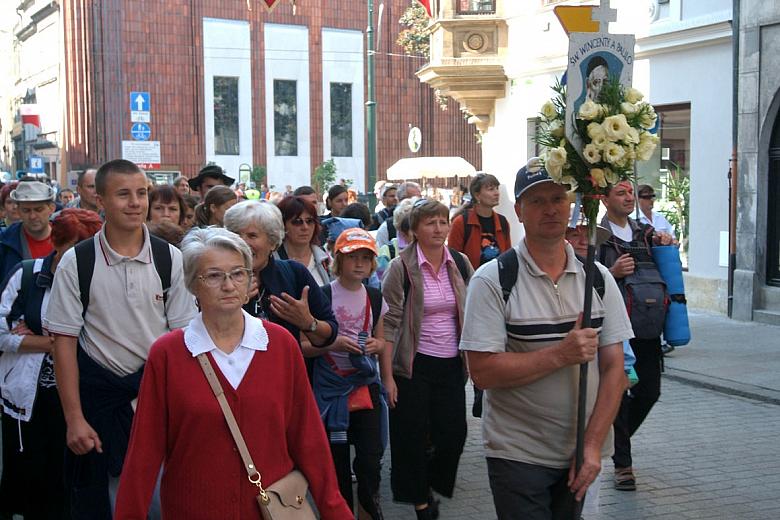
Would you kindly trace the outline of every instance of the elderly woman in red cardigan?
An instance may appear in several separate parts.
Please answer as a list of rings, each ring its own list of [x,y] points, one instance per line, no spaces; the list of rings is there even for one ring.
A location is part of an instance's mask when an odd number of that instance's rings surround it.
[[[183,330],[174,331],[159,338],[152,347],[144,373],[128,451],[120,481],[115,519],[145,519],[155,483],[162,466],[161,503],[164,518],[210,519],[261,519],[256,497],[259,489],[250,483],[221,410],[196,357],[205,352],[214,368],[250,453],[266,487],[298,468],[305,476],[322,519],[345,520],[353,518],[340,493],[325,433],[309,384],[298,344],[284,328],[252,317],[242,310],[251,282],[252,253],[246,244],[235,234],[221,228],[195,229],[186,236],[182,244],[185,279],[189,290],[198,298],[202,312]]]

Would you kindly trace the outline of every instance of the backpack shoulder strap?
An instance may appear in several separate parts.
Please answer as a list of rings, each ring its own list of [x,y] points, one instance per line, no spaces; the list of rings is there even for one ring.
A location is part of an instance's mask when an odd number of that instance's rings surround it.
[[[593,287],[596,291],[599,297],[599,298],[603,299],[605,292],[605,280],[603,275],[601,271],[598,266],[594,265],[594,283]],[[586,264],[586,258],[585,258],[578,254],[575,254],[576,258],[584,267]]]
[[[35,288],[36,274],[34,271],[36,259],[30,259],[22,261],[22,276],[19,297],[26,323],[30,330],[37,334],[42,334],[41,306],[43,299],[43,290],[34,295]]]
[[[83,240],[74,246],[75,251],[78,275],[80,298],[82,306],[82,319],[86,314],[90,299],[90,291],[92,278],[94,270],[95,258],[94,241],[96,237]]]
[[[499,281],[501,287],[503,299],[505,304],[507,303],[512,290],[516,283],[518,274],[519,264],[517,253],[514,248],[511,248],[500,254],[497,258]]]
[[[33,284],[34,274],[34,269],[35,259],[28,259],[22,261],[22,274],[20,290],[19,297],[24,298],[28,293]]]
[[[172,261],[168,242],[150,234],[150,239],[153,261],[156,269],[161,280],[163,292],[163,300],[164,306],[167,302],[168,291],[171,285]]]
[[[396,239],[391,239],[388,243],[388,248],[390,255],[390,259],[396,258],[395,257],[397,253],[396,249],[396,245],[392,241]]]
[[[388,240],[390,240],[397,237],[397,232],[395,227],[393,223],[393,219],[391,217],[390,219],[386,219],[384,223],[385,223],[387,228],[388,234]]]
[[[408,295],[410,288],[410,277],[406,263],[401,260],[401,262],[403,269],[403,283],[404,305],[404,309]]]
[[[371,307],[373,321],[372,324],[372,331],[376,328],[377,322],[381,315],[382,306],[383,300],[381,291],[377,288],[364,285],[368,294]]]
[[[21,262],[22,271],[21,284],[17,296],[7,317],[9,329],[12,318],[16,320],[19,316],[27,314],[27,298],[34,281],[34,267],[35,259],[28,259]],[[5,283],[7,284],[12,275],[9,274]]]
[[[331,304],[332,306],[332,287],[330,283],[326,283],[326,284],[320,287],[321,290]]]
[[[466,265],[466,261],[461,253],[456,250],[452,248],[448,248],[452,257],[456,264],[458,270],[464,282],[467,283],[469,278],[468,273],[468,269]]]
[[[468,223],[469,208],[465,208],[461,214],[463,221],[464,232],[463,237],[463,246],[464,250],[468,243],[471,232],[471,229]]]

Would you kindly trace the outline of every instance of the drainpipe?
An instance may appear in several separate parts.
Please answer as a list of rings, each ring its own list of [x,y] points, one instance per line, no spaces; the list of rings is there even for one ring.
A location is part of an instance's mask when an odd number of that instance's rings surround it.
[[[728,174],[729,188],[729,252],[727,313],[729,318],[732,318],[734,291],[734,272],[736,268],[736,230],[737,208],[738,162],[738,102],[739,70],[740,0],[733,0],[732,17],[732,45],[733,57],[732,106],[732,152]]]
[[[376,112],[375,81],[375,53],[374,16],[374,0],[368,0],[367,5],[368,26],[366,31],[367,51],[367,89],[366,116],[367,138],[367,179],[366,192],[368,196],[369,208],[373,211],[376,204],[374,189],[374,185],[376,181],[377,145]]]

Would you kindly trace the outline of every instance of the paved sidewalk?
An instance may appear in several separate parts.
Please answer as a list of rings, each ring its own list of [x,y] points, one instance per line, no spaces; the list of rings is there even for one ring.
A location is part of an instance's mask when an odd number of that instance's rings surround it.
[[[667,375],[673,378],[681,378],[715,388],[753,397],[762,397],[780,404],[780,354],[780,327],[757,323],[733,321],[722,315],[693,311],[689,315],[693,340],[689,345],[677,349],[666,359]]]

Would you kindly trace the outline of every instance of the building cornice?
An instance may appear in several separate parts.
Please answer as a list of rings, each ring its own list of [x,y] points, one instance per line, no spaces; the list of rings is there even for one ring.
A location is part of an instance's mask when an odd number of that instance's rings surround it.
[[[732,27],[730,21],[726,21],[704,26],[699,26],[673,32],[645,36],[637,39],[635,51],[635,59],[645,59],[659,55],[719,45],[731,41],[732,35]],[[557,55],[540,56],[531,61],[532,66],[513,77],[526,77],[550,73],[561,73],[566,67],[567,58],[565,54],[555,54]],[[510,75],[514,72],[509,70]]]

